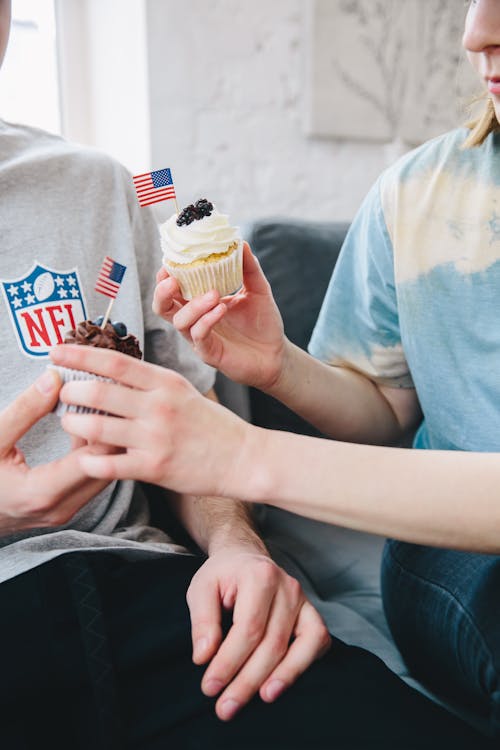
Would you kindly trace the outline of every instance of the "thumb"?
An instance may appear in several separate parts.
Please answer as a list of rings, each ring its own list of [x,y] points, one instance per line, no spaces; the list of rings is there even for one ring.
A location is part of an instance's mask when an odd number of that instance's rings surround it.
[[[246,291],[258,293],[270,293],[270,286],[257,258],[252,252],[247,242],[244,242],[243,251],[243,266],[244,284]]]
[[[44,373],[28,388],[24,391],[0,413],[0,454],[11,449],[20,437],[26,433],[34,424],[53,409],[57,401],[59,391],[62,384],[57,372],[52,369],[46,369]]]

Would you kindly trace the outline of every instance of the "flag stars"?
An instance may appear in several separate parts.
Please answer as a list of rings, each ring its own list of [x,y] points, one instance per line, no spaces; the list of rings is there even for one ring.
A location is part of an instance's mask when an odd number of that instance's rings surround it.
[[[30,293],[26,295],[25,300],[25,304],[28,305],[34,304],[36,301],[36,299],[34,295]]]
[[[25,294],[32,291],[32,285],[30,282],[26,281],[20,286]]]
[[[67,282],[69,286],[74,287],[76,283],[76,281],[75,277],[71,276],[68,276],[67,278]]]
[[[70,291],[70,293],[72,298],[76,298],[79,297],[79,290],[73,287]]]
[[[22,307],[22,302],[20,298],[19,297],[15,297],[12,302],[15,309],[17,309],[20,307]]]
[[[57,292],[60,299],[65,298],[67,298],[68,294],[68,290],[64,289],[58,289],[58,292]]]
[[[8,289],[9,294],[13,297],[16,297],[18,293],[18,286],[15,286],[11,284],[11,285]]]
[[[64,279],[60,276],[58,274],[58,276],[54,278],[55,284],[59,287],[64,286]]]

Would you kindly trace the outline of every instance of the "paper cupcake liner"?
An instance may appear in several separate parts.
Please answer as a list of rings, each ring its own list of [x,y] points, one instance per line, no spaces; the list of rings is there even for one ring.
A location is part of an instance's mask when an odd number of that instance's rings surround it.
[[[167,271],[178,281],[182,295],[187,301],[198,295],[205,293],[214,288],[223,296],[235,293],[242,285],[242,258],[243,242],[239,241],[236,249],[226,256],[210,262],[184,266],[177,264],[171,267],[164,258],[163,263]]]
[[[95,380],[102,382],[114,382],[109,378],[70,368],[53,365],[48,365],[49,368],[56,371],[64,384],[72,381]],[[91,414],[107,414],[100,410],[78,405],[68,404],[58,401],[54,410],[56,416],[61,416],[66,413]]]

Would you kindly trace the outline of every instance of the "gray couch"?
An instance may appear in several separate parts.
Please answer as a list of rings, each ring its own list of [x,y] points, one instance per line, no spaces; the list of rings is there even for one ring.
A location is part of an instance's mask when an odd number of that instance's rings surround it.
[[[409,673],[390,635],[383,611],[380,592],[379,569],[384,539],[316,522],[264,505],[258,511],[259,522],[264,536],[276,560],[300,580],[308,595],[323,616],[331,632],[346,642],[366,648],[377,655],[410,685],[430,695]],[[243,235],[260,261],[283,317],[286,335],[298,346],[306,348],[348,225],[341,223],[314,223],[271,218],[244,226]],[[217,389],[223,402],[245,418],[260,426],[318,435],[316,430],[275,400],[255,390],[237,385],[218,375]],[[447,706],[480,728],[482,722],[467,714],[465,707]],[[439,696],[431,695],[434,700],[441,702]]]

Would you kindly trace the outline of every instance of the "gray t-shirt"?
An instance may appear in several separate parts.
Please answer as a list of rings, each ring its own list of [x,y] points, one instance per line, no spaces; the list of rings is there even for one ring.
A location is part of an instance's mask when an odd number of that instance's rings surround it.
[[[93,290],[105,255],[128,267],[110,317],[122,321],[140,340],[146,359],[179,371],[204,393],[214,385],[214,371],[203,364],[174,329],[152,313],[151,306],[156,271],[161,265],[158,230],[150,209],[139,207],[130,174],[119,164],[102,153],[68,143],[61,138],[33,128],[0,122],[0,226],[1,248],[0,277],[0,309],[3,381],[0,402],[2,409],[43,371],[48,362],[48,350],[63,339],[64,331],[83,318],[93,318],[105,313],[109,299]],[[61,553],[76,549],[112,549],[131,555],[185,552],[161,531],[148,526],[148,506],[140,486],[130,482],[114,482],[81,509],[67,525],[53,529],[36,529],[0,538],[0,582],[36,566]],[[67,453],[70,443],[54,413],[43,419],[19,443],[30,465],[44,463]]]

